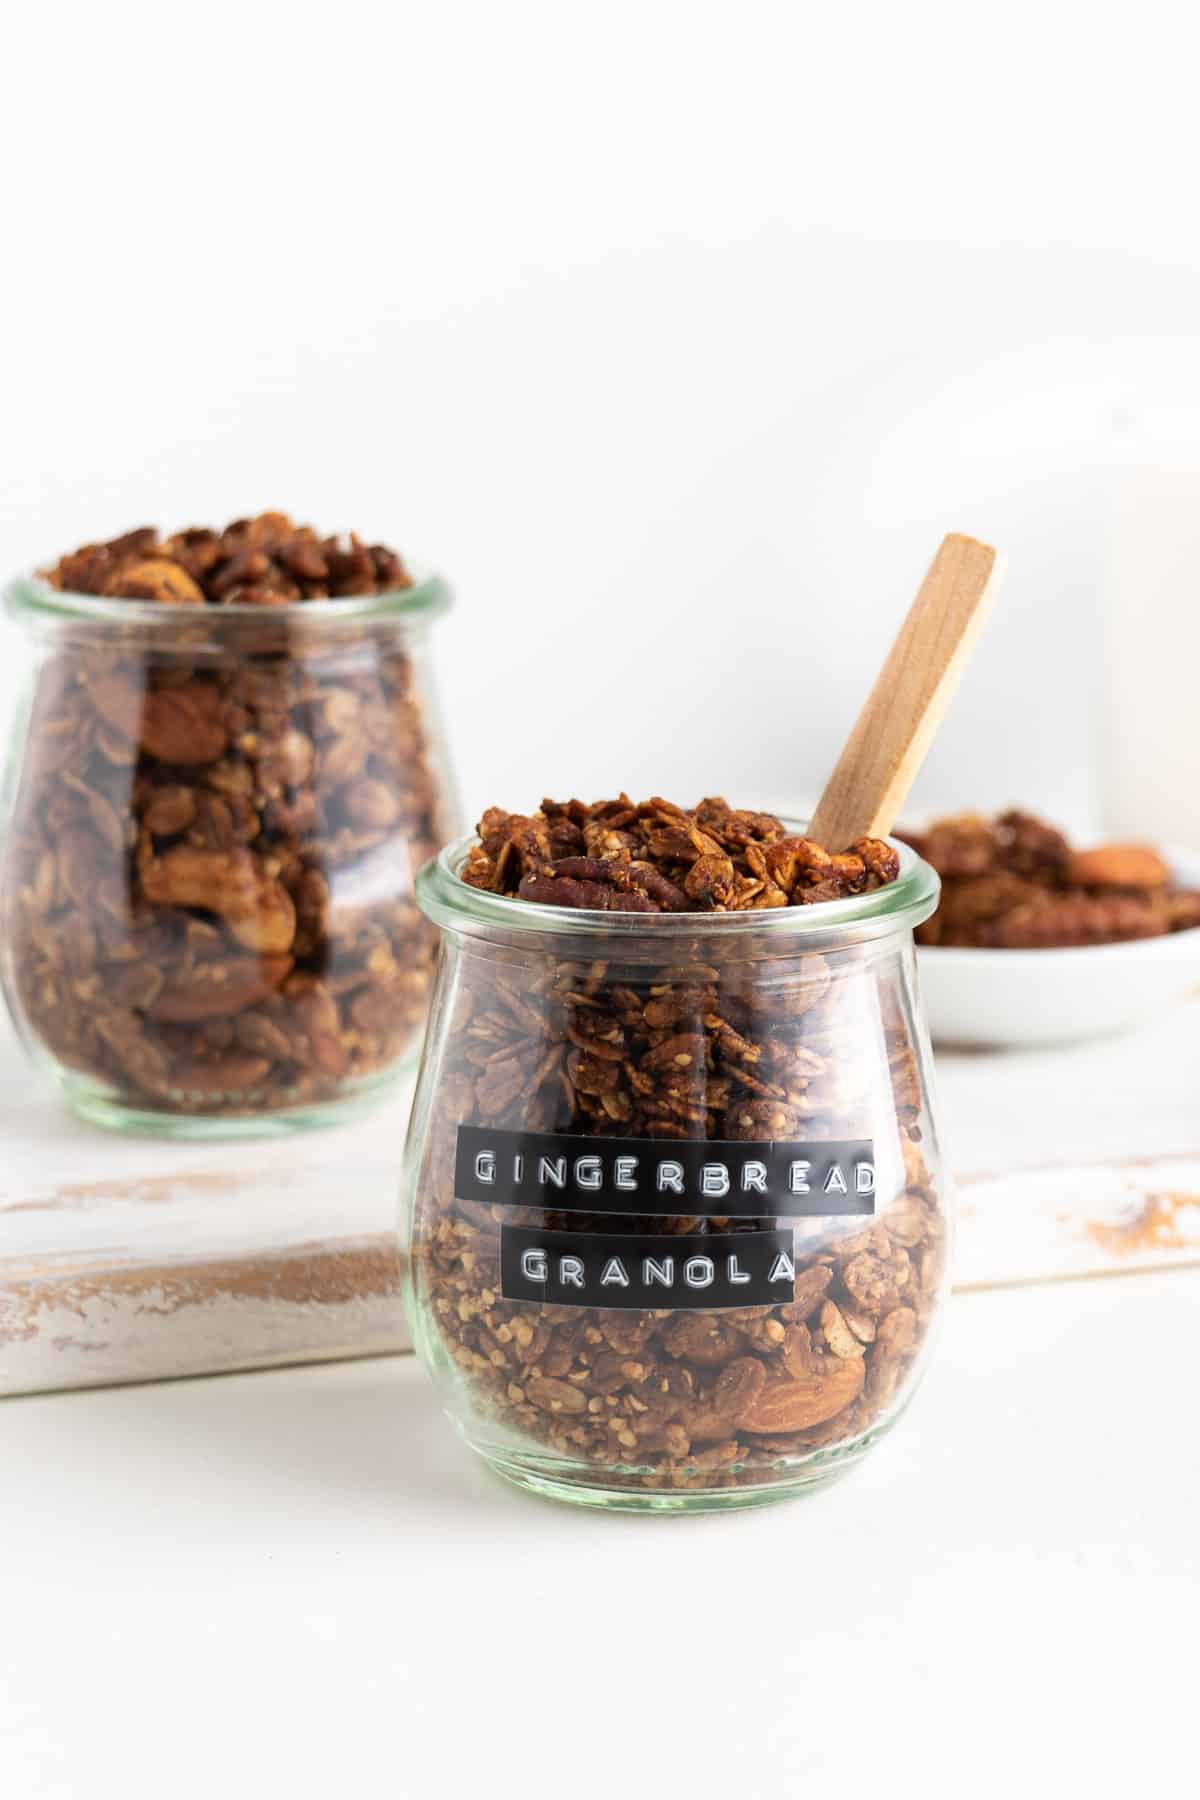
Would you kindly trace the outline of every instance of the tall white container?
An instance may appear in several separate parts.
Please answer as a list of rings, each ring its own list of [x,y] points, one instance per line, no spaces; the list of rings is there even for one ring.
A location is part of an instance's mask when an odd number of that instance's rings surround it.
[[[1129,474],[1120,485],[1115,513],[1112,576],[1105,621],[1104,815],[1107,834],[1200,850],[1200,468],[1147,467]]]

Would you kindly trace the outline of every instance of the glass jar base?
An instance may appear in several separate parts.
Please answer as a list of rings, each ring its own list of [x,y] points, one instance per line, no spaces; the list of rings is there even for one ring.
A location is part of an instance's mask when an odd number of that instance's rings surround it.
[[[850,1470],[888,1429],[885,1424],[836,1449],[818,1451],[767,1470],[730,1469],[728,1486],[653,1487],[639,1484],[647,1479],[635,1471],[612,1470],[610,1485],[598,1485],[596,1468],[581,1465],[578,1469],[528,1453],[482,1447],[466,1438],[471,1447],[497,1475],[522,1489],[545,1498],[606,1510],[636,1513],[699,1513],[752,1508],[794,1498],[835,1481]]]
[[[256,1113],[174,1113],[134,1107],[82,1077],[58,1071],[61,1094],[70,1110],[88,1122],[127,1135],[198,1141],[278,1137],[332,1127],[366,1114],[381,1105],[410,1072],[414,1058],[406,1057],[402,1062],[327,1101]]]

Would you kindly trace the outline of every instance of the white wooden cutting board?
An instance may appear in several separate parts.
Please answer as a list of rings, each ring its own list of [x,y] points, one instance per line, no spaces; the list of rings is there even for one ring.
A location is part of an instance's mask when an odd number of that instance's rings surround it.
[[[0,1050],[0,1395],[397,1351],[410,1343],[399,1302],[400,1260],[396,1223],[399,1168],[411,1091],[407,1084],[374,1116],[333,1130],[266,1142],[197,1145],[117,1137],[74,1120],[24,1062],[4,1026]],[[954,1054],[938,1059],[939,1080],[961,1199],[955,1285],[968,1288],[1091,1276],[1200,1262],[1200,1005],[1192,1005],[1127,1038],[1055,1052]]]
[[[0,1394],[185,1375],[391,1351],[409,1345],[399,1302],[400,1259],[396,1229],[400,1163],[411,1095],[410,1081],[371,1116],[333,1129],[280,1139],[197,1144],[117,1136],[76,1120],[25,1062],[5,1025],[0,1043]]]

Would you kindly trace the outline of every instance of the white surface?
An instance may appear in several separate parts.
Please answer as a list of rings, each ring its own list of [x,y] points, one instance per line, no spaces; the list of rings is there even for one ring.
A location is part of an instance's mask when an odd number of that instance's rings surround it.
[[[196,1800],[376,1794],[519,1800],[563,1790],[582,1800],[664,1793],[774,1800],[804,1791],[930,1795],[1145,1791],[1191,1766],[1194,1670],[1178,1631],[1200,1601],[1200,1437],[1195,1424],[1197,1270],[956,1295],[927,1384],[894,1435],[840,1485],[774,1509],[710,1520],[600,1518],[525,1498],[493,1481],[455,1440],[415,1359],[389,1359],[0,1403],[0,1791],[26,1800]],[[956,1166],[982,1174],[1040,1162],[1196,1150],[1199,1011],[1185,1006],[1134,1035],[1053,1053],[940,1058]]]
[[[839,1485],[772,1510],[700,1520],[601,1518],[525,1498],[492,1480],[452,1435],[416,1362],[407,1358],[4,1403],[0,1410],[0,1585],[0,1773],[13,1800],[190,1800],[386,1795],[519,1800],[561,1792],[586,1800],[659,1793],[769,1800],[806,1791],[914,1796],[1173,1791],[1194,1760],[1195,1672],[1185,1628],[1200,1598],[1200,1454],[1194,1420],[1196,1276],[1149,1276],[955,1298],[929,1381],[890,1440]]]
[[[1135,1157],[1183,1155],[1200,1151],[1200,1003],[1199,999],[1170,1009],[1135,1030],[1076,1044],[1018,1052],[986,1051],[935,1054],[935,1078],[941,1102],[950,1164],[959,1177],[992,1175],[1056,1165],[1113,1162]]]
[[[322,7],[64,2],[9,8],[1,134],[11,274],[0,289],[0,572],[145,521],[220,520],[265,504],[394,538],[449,570],[461,599],[439,658],[469,806],[534,804],[546,786],[591,796],[620,783],[689,800],[716,789],[745,804],[784,804],[822,779],[941,533],[960,528],[1006,543],[1011,553],[1006,590],[920,782],[923,806],[1035,804],[1081,828],[1094,810],[1101,595],[1115,465],[1195,449],[1200,438],[1200,216],[1194,200],[1194,55],[1172,41],[1186,8],[1092,9],[1019,1],[998,17],[945,0],[816,9],[754,0],[738,8],[617,0],[602,15],[542,0]]]
[[[2,1402],[0,1414],[0,1791],[16,1800],[323,1799],[344,1794],[524,1800],[563,1790],[580,1800],[679,1792],[704,1800],[787,1800],[805,1790],[939,1796],[1150,1789],[1191,1766],[1195,1671],[1180,1629],[1200,1600],[1200,1437],[1195,1422],[1197,1270],[956,1295],[927,1384],[891,1439],[836,1487],[774,1509],[710,1520],[600,1518],[524,1498],[493,1481],[457,1442],[411,1357]],[[1130,1036],[1052,1053],[939,1059],[956,1167],[981,1174],[1039,1162],[1196,1150],[1200,1012],[1187,1006]],[[84,1132],[99,1156],[148,1152]]]

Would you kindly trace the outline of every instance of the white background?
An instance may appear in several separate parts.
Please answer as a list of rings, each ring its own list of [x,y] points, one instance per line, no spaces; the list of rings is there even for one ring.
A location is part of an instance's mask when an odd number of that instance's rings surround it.
[[[138,523],[212,522],[268,505],[389,539],[453,577],[460,610],[441,636],[442,677],[468,804],[532,805],[544,791],[726,792],[735,802],[799,803],[818,787],[941,531],[960,528],[1005,544],[1012,566],[1002,605],[914,798],[918,809],[1024,802],[1085,828],[1099,820],[1104,756],[1102,625],[1111,601],[1112,533],[1127,469],[1200,465],[1200,208],[1196,203],[1194,61],[1177,6],[904,6],[479,4],[171,7],[116,3],[23,7],[7,30],[0,562],[12,569]],[[1155,611],[1155,663],[1120,669],[1123,715],[1144,739],[1161,674],[1198,656],[1191,543]],[[1147,815],[1160,833],[1194,800],[1199,772]],[[16,656],[6,652],[0,707],[11,699]]]

